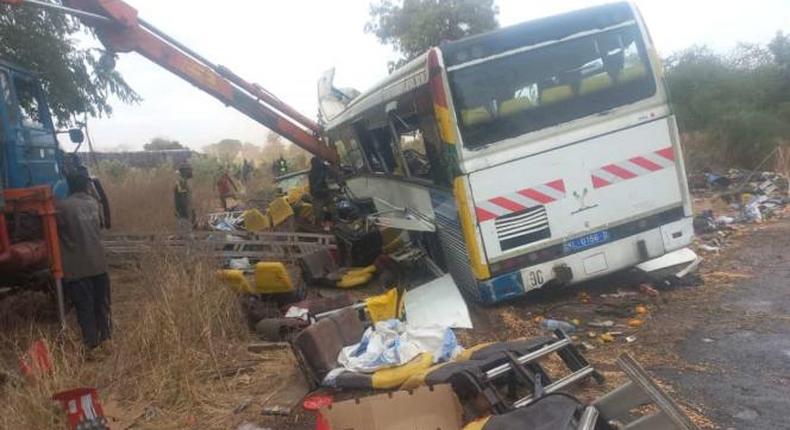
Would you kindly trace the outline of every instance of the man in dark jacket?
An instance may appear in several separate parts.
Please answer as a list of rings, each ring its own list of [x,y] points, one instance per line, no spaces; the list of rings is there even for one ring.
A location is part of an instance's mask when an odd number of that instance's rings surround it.
[[[178,168],[179,176],[174,188],[174,200],[175,212],[177,220],[177,226],[179,234],[190,234],[196,221],[196,216],[192,198],[192,191],[190,181],[193,176],[193,171],[191,166],[187,161],[179,164]]]
[[[81,166],[67,178],[71,194],[68,198],[57,203],[57,212],[58,228],[64,275],[63,283],[65,294],[75,306],[84,343],[88,349],[92,350],[111,337],[110,283],[104,251],[101,239],[101,211],[99,203],[89,192],[92,182],[87,169]]]

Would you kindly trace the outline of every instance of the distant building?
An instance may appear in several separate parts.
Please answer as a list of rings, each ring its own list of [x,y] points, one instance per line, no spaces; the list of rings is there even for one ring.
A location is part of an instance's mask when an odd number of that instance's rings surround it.
[[[87,164],[93,161],[100,162],[106,160],[111,160],[118,161],[130,167],[149,168],[165,165],[169,165],[174,166],[182,162],[188,161],[194,158],[202,157],[203,155],[189,149],[176,149],[172,150],[133,151],[129,152],[78,152],[80,159]]]

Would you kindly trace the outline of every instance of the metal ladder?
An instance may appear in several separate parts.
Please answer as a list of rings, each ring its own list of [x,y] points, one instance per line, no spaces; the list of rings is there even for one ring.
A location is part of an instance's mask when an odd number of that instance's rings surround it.
[[[619,366],[628,377],[630,381],[601,397],[585,409],[580,420],[579,430],[594,430],[597,420],[602,419],[608,422],[619,421],[626,421],[632,410],[643,405],[652,404],[657,407],[657,411],[628,422],[619,428],[623,430],[697,430],[697,428],[679,407],[676,402],[663,391],[637,362],[629,354],[622,354],[617,361]]]
[[[335,236],[324,234],[284,232],[246,233],[194,232],[188,238],[170,234],[110,234],[104,236],[103,243],[108,254],[114,257],[127,258],[146,253],[161,251],[178,252],[183,251],[188,247],[192,250],[205,253],[225,260],[248,257],[252,262],[264,260],[292,262],[297,259],[322,249],[336,249]]]
[[[537,349],[522,355],[517,355],[511,351],[505,351],[506,362],[485,371],[481,381],[467,372],[464,381],[474,386],[475,390],[484,396],[496,414],[502,414],[528,405],[545,395],[562,390],[589,377],[593,378],[599,383],[603,383],[604,379],[582,355],[576,348],[569,337],[561,330],[554,330],[555,339],[547,341]],[[496,388],[496,382],[508,376],[512,377],[506,380],[518,382],[520,387],[527,387],[531,393],[509,404]],[[570,372],[556,380],[550,380],[548,375],[537,362],[553,353],[557,354]]]

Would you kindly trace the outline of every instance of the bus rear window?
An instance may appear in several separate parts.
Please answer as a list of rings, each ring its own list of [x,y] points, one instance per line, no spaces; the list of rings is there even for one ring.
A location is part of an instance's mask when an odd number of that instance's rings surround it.
[[[638,27],[632,25],[525,51],[467,66],[462,66],[449,73],[450,86],[465,146],[475,148],[590,115],[599,113],[652,96],[657,90]]]

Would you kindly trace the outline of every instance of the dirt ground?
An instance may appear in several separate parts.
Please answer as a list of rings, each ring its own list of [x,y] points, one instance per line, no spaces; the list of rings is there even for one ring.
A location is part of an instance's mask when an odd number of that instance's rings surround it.
[[[788,361],[790,354],[790,297],[786,289],[790,273],[790,258],[786,253],[790,229],[790,218],[758,225],[740,226],[726,236],[720,253],[700,253],[705,259],[697,276],[683,285],[659,289],[656,296],[639,289],[640,277],[632,273],[622,273],[582,285],[534,292],[520,300],[495,307],[470,307],[475,329],[458,331],[459,340],[467,346],[486,341],[503,340],[543,334],[538,324],[541,318],[553,318],[578,322],[580,329],[575,335],[578,343],[584,342],[590,348],[582,353],[607,379],[602,387],[589,380],[573,391],[582,399],[592,399],[625,381],[614,361],[621,352],[631,353],[681,405],[701,428],[726,428],[749,429],[782,428],[790,401]],[[289,383],[287,370],[295,368],[287,350],[255,357],[259,364],[198,388],[209,391],[217,389],[207,406],[215,412],[208,426],[195,422],[187,410],[186,419],[162,427],[157,424],[156,405],[138,401],[133,403],[107,400],[112,410],[124,420],[120,428],[134,420],[137,428],[235,428],[245,422],[273,429],[313,429],[314,422],[310,414],[300,410],[290,417],[267,417],[261,415],[261,405],[278,389]],[[134,271],[117,269],[114,274],[114,316],[118,327],[130,326],[139,313],[140,294],[145,294]],[[611,320],[615,326],[605,329],[590,327],[587,323]],[[613,341],[604,342],[599,335],[613,333]],[[633,318],[643,322],[637,328],[628,324]],[[646,315],[636,312],[639,306],[646,308]],[[109,382],[106,391],[110,391],[116,382]],[[112,375],[105,375],[102,380],[112,381]]]
[[[694,327],[676,347],[681,358],[686,362],[704,366],[709,370],[702,372],[691,372],[671,367],[657,367],[653,372],[677,388],[679,396],[704,406],[709,417],[724,428],[751,429],[788,428],[788,411],[790,407],[790,291],[788,285],[790,278],[790,256],[787,252],[790,241],[790,219],[778,223],[768,224],[755,229],[726,257],[734,266],[752,274],[751,278],[742,280],[723,294],[712,298],[707,302]]]

